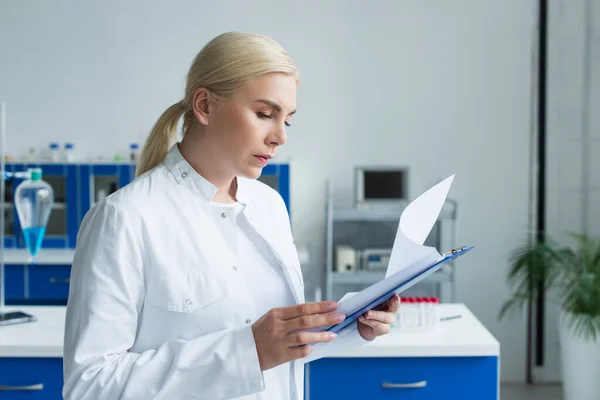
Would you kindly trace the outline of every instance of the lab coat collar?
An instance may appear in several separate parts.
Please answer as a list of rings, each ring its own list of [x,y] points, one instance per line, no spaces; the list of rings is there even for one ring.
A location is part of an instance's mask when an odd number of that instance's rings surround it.
[[[191,186],[194,190],[198,191],[207,202],[211,202],[218,191],[217,187],[197,172],[182,155],[178,147],[179,141],[171,147],[165,158],[164,163],[167,168],[172,174],[178,184],[186,184]],[[238,186],[236,194],[237,199],[242,205],[246,205],[248,201],[247,186],[244,178],[236,177]]]

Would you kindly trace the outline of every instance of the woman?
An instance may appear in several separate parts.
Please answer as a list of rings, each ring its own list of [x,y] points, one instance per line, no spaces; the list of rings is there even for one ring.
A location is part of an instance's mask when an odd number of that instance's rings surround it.
[[[379,311],[370,311],[368,318],[335,335],[309,330],[341,321],[344,316],[333,312],[337,305],[331,302],[304,303],[302,276],[290,228],[286,207],[278,193],[255,179],[286,138],[286,128],[295,112],[298,70],[284,50],[268,37],[239,33],[227,33],[214,38],[199,52],[189,71],[184,99],[168,108],[158,120],[147,141],[138,167],[138,178],[92,208],[81,224],[72,270],[64,346],[64,398],[81,400],[90,399],[301,399],[303,390],[303,363],[363,343],[388,332],[399,303],[397,296]],[[175,145],[178,121],[183,118],[183,140]]]

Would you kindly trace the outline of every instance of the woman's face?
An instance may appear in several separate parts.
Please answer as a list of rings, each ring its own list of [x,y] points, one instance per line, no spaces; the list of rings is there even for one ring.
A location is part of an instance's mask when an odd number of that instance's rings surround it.
[[[253,79],[229,99],[224,101],[211,111],[210,120],[205,131],[214,155],[231,174],[254,179],[258,178],[271,157],[275,155],[277,148],[286,142],[286,129],[289,125],[292,116],[296,110],[296,97],[297,83],[295,77],[281,73],[269,73]]]

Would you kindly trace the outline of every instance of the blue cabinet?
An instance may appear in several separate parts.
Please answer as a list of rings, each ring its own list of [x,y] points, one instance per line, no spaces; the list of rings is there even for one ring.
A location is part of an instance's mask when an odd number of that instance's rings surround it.
[[[5,265],[5,301],[8,305],[15,301],[19,301],[25,298],[25,272],[23,266],[13,265]]]
[[[263,170],[261,175],[258,180],[268,185],[280,193],[286,205],[289,214],[291,214],[290,201],[290,166],[287,164],[268,164]]]
[[[5,303],[8,305],[66,305],[68,300],[70,273],[71,266],[58,264],[54,265],[14,264],[6,265],[5,276],[5,282],[6,294]]]
[[[130,163],[41,163],[6,163],[6,172],[23,172],[30,168],[41,168],[44,180],[53,187],[55,195],[55,203],[49,219],[46,233],[41,248],[75,248],[78,230],[82,219],[96,201],[127,185],[135,178],[135,165]],[[6,204],[5,215],[5,248],[26,248],[14,203],[14,192],[16,188],[23,180],[18,177],[7,181],[5,199]],[[272,164],[265,167],[259,180],[272,187],[280,193],[290,212],[290,196],[289,173],[290,169],[288,164]]]
[[[21,172],[31,168],[42,168],[43,178],[53,187],[55,194],[55,203],[50,216],[45,237],[41,248],[74,249],[80,224],[86,214],[96,201],[129,184],[135,177],[135,165],[128,163],[72,163],[64,164],[6,163],[6,172]],[[67,303],[69,285],[70,265],[28,265],[7,263],[5,287],[6,291],[6,304],[11,305],[62,305]],[[16,210],[14,206],[14,191],[22,179],[15,178],[6,181],[5,236],[5,248],[24,249],[25,245]],[[259,180],[270,186],[279,192],[284,200],[289,212],[290,208],[290,167],[286,164],[271,164],[264,168]]]
[[[0,358],[0,399],[15,400],[58,400],[62,399],[63,374],[62,363],[62,358]]]
[[[79,166],[79,174],[85,178],[80,180],[79,201],[81,210],[79,215],[80,221],[84,217],[88,210],[98,201],[110,194],[125,186],[135,178],[135,166],[131,164],[91,164]]]
[[[110,173],[117,171],[117,186],[115,190],[131,181],[136,167],[132,164],[86,164],[70,163],[66,164],[56,163],[6,163],[6,172],[23,172],[30,168],[41,168],[43,179],[51,185],[54,191],[55,200],[41,248],[75,248],[77,235],[82,218],[89,209],[90,187],[93,183],[95,178],[94,171],[99,170],[100,174],[104,172]],[[6,220],[5,233],[5,248],[25,248],[25,245],[16,209],[14,205],[14,195],[16,187],[24,180],[21,178],[14,178],[7,181],[5,198],[6,204],[5,216]]]
[[[376,400],[381,399],[432,400],[447,398],[485,400],[498,400],[498,357],[393,357],[387,358],[379,357],[377,358],[325,358],[309,363],[306,367],[306,383],[305,400],[356,399],[365,399]]]
[[[67,301],[69,289],[70,271],[70,265],[46,265],[40,266],[31,264],[28,268],[28,279],[29,285],[28,292],[28,297],[33,300],[38,300],[56,302]]]

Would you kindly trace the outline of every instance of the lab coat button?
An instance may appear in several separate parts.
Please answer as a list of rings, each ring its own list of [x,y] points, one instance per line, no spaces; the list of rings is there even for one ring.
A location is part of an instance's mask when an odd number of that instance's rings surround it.
[[[181,175],[181,176],[184,180],[186,178],[188,174],[185,172],[184,171]]]
[[[221,215],[222,218],[226,218],[227,217],[227,213],[226,212],[222,212]]]
[[[189,306],[190,305],[192,304],[191,298],[190,300],[189,298],[185,300],[185,304]]]
[[[247,324],[251,323],[251,319],[246,319],[245,323],[246,321],[246,325]]]
[[[237,266],[234,265],[233,268],[234,271],[237,271],[238,270]]]

